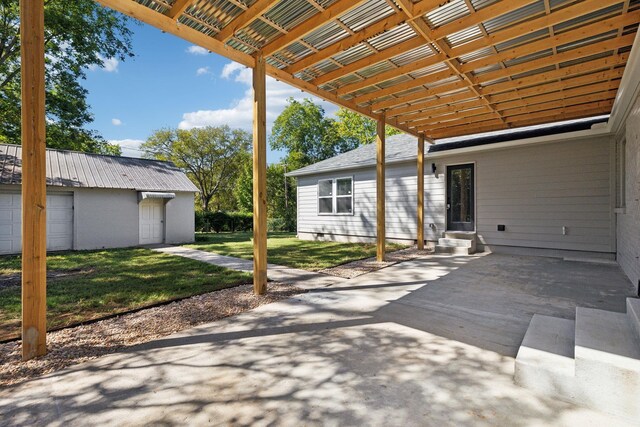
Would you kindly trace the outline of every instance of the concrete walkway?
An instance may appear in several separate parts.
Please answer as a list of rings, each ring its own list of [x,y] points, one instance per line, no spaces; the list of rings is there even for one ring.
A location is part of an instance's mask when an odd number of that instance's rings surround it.
[[[294,284],[303,289],[314,289],[321,288],[344,281],[344,279],[328,275],[280,265],[268,264],[268,278],[277,282]],[[221,255],[205,251],[178,246],[158,246],[151,249],[155,251],[188,258],[231,269],[240,271],[253,272],[253,261],[239,258]]]
[[[8,425],[124,425],[389,426],[605,426],[625,425],[609,416],[538,395],[513,384],[514,357],[533,312],[570,317],[579,305],[622,311],[631,286],[616,267],[550,259],[493,255],[476,257],[436,256],[404,263],[259,308],[225,320],[191,329],[0,392],[0,423]]]

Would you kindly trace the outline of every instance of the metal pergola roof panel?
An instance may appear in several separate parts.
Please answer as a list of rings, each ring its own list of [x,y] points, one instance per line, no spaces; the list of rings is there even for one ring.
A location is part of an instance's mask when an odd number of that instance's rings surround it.
[[[495,130],[609,113],[640,21],[640,0],[241,0],[96,0],[101,3],[250,67],[258,55],[266,57],[268,74],[315,95],[377,119],[384,115],[388,123],[412,134],[422,134],[429,138],[451,137],[486,130]]]

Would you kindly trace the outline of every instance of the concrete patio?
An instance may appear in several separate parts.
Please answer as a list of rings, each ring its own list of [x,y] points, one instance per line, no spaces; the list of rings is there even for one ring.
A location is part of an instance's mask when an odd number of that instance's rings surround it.
[[[610,416],[539,396],[513,384],[514,358],[533,313],[572,318],[577,305],[624,312],[626,297],[632,294],[632,286],[616,266],[553,259],[492,254],[468,257],[436,256],[400,264],[234,317],[162,339],[0,392],[0,417],[6,425],[118,425],[185,425],[403,425],[506,425],[617,425]]]

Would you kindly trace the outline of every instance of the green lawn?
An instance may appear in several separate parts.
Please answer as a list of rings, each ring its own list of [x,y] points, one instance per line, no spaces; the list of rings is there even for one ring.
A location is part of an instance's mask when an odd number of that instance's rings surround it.
[[[48,328],[59,327],[177,298],[200,294],[244,283],[251,283],[251,274],[238,272],[180,257],[162,254],[146,249],[134,248],[128,249],[71,252],[50,254],[47,261],[49,278],[47,288]],[[20,256],[1,256],[0,261],[0,339],[12,337],[19,333],[21,307],[20,276]]]
[[[283,265],[313,271],[346,263],[351,261],[376,256],[376,244],[324,242],[299,240],[295,237],[295,233],[268,233],[268,263]],[[215,253],[247,259],[253,259],[253,248],[251,240],[252,233],[198,233],[196,237],[196,242],[187,246],[193,248]],[[387,244],[387,250],[397,250],[405,246],[395,244]]]

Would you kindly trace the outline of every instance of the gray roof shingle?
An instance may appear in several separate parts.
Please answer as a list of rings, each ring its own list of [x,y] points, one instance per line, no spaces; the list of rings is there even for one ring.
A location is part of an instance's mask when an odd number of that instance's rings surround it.
[[[128,189],[142,191],[174,191],[197,192],[197,188],[181,170],[171,163],[154,160],[94,154],[52,149],[46,149],[47,186],[120,189]],[[22,170],[22,150],[20,145],[0,144],[0,184],[21,184]]]
[[[371,143],[347,152],[288,173],[287,176],[300,176],[351,168],[357,168],[375,166],[376,162],[376,143]],[[386,163],[391,163],[415,159],[417,154],[417,138],[411,135],[403,134],[386,137],[385,152],[385,157]]]

